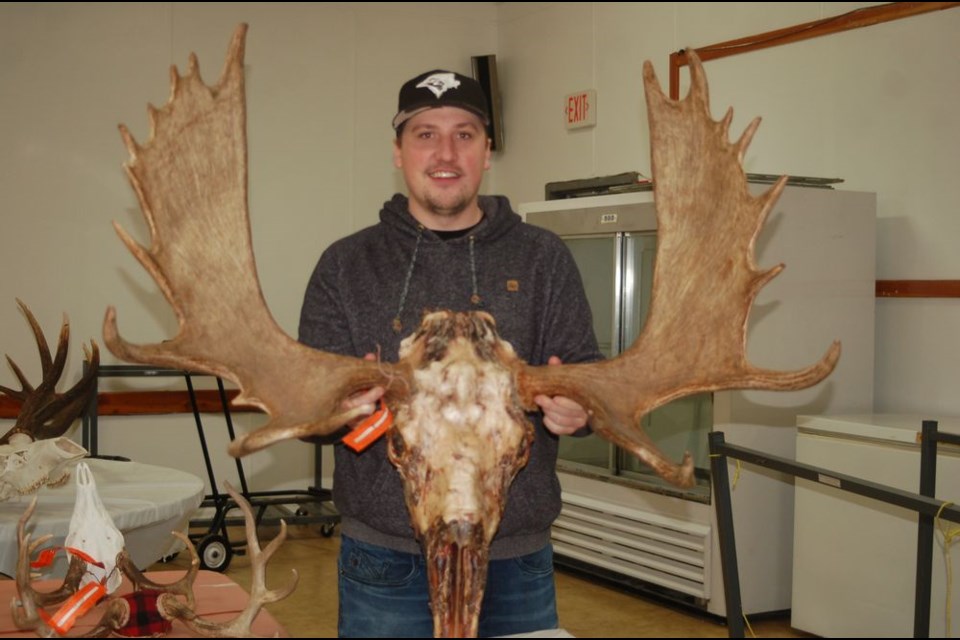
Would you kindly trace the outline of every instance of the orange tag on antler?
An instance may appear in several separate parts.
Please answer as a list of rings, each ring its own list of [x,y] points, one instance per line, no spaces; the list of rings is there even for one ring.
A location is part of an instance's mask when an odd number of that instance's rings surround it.
[[[30,563],[31,568],[41,568],[49,566],[54,560],[56,554],[59,547],[43,549],[37,556],[36,560]]]
[[[58,547],[45,548],[38,554],[36,560],[30,563],[31,568],[41,568],[46,567],[52,564],[55,558],[56,553],[62,548],[72,555],[78,556],[86,563],[100,568],[104,568],[104,564],[96,560],[88,554],[79,549],[68,547]]]
[[[388,407],[380,400],[378,409],[361,423],[343,439],[343,443],[359,454],[384,434],[393,424],[393,417]]]
[[[37,610],[45,622],[60,635],[64,635],[73,627],[77,620],[81,617],[106,594],[106,588],[98,582],[90,582],[72,596],[51,616],[41,609]]]
[[[71,547],[64,547],[70,554],[78,557],[88,564],[95,566],[102,569],[106,567],[102,562],[98,561],[88,554],[79,549]]]

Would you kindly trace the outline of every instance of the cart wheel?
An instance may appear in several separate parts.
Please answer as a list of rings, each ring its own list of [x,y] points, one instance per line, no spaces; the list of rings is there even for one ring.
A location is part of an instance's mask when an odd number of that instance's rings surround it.
[[[336,524],[325,524],[320,527],[320,532],[323,537],[328,538],[332,536],[334,532]]]
[[[233,552],[228,540],[224,536],[213,534],[205,537],[198,544],[197,550],[201,563],[201,568],[220,572],[224,572],[229,565],[232,558]]]

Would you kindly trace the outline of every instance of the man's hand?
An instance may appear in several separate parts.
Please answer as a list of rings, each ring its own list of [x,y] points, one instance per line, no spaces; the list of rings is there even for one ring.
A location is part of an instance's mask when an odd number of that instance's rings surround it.
[[[366,417],[370,415],[375,411],[377,401],[384,395],[385,391],[384,387],[377,386],[358,393],[342,401],[341,408],[345,411],[361,408],[363,408],[362,412],[347,425],[352,428]]]
[[[373,413],[376,409],[376,403],[385,393],[384,387],[376,386],[364,391],[357,393],[343,401],[341,405],[341,410],[346,411],[363,408],[363,411],[347,425],[352,429],[365,418]],[[377,357],[376,354],[368,353],[363,358],[368,361],[376,361]]]
[[[320,444],[333,444],[340,441],[347,433],[352,430],[364,419],[376,410],[376,403],[385,393],[384,387],[378,386],[359,392],[341,402],[341,411],[345,412],[359,408],[363,408],[356,417],[335,432],[324,436],[309,436],[298,438],[302,441]],[[364,356],[364,360],[376,361],[376,354],[369,353]]]
[[[551,397],[544,395],[537,395],[534,400],[544,413],[544,426],[555,435],[572,435],[587,425],[589,414],[580,404],[569,398],[562,396]],[[552,355],[548,361],[548,365],[561,365],[561,359]]]

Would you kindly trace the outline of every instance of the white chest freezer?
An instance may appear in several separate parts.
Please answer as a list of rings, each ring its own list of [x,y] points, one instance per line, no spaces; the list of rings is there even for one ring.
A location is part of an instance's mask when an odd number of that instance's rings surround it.
[[[824,637],[909,637],[913,635],[918,517],[915,512],[797,478],[795,499],[792,627]],[[920,449],[919,440],[923,420],[938,420],[938,430],[960,434],[960,419],[933,416],[869,415],[798,416],[796,460],[917,494],[919,490]],[[960,449],[941,443],[938,447],[936,499],[960,503]],[[945,566],[941,536],[937,532],[934,548],[930,632],[932,637],[945,637]],[[954,584],[952,599],[954,618],[960,620],[960,587]],[[953,575],[960,580],[960,549],[955,549],[952,558]],[[960,526],[946,520],[945,525],[951,529]],[[954,634],[960,624],[953,623]]]

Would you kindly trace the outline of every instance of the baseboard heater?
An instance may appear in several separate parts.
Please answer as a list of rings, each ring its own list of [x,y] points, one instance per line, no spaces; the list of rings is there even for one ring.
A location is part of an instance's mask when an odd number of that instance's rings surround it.
[[[700,607],[710,596],[710,576],[711,530],[709,526],[693,523],[584,496],[564,492],[562,510],[552,529],[552,541],[557,562],[638,588],[657,587],[656,592],[669,596],[671,591],[687,602],[691,597]]]

